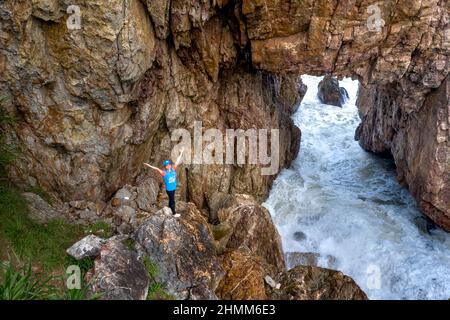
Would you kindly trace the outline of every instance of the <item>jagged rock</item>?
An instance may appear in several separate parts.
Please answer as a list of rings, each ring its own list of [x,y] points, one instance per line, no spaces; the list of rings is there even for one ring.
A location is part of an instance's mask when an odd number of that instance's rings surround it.
[[[133,233],[134,229],[130,224],[126,223],[121,223],[117,228],[117,232],[122,235],[129,235]]]
[[[22,194],[27,203],[28,207],[28,214],[31,219],[39,223],[46,223],[53,219],[58,218],[62,218],[63,216],[49,204],[37,194],[27,192]]]
[[[142,170],[142,161],[158,163],[169,155],[173,145],[169,135],[177,128],[192,129],[193,120],[201,120],[205,128],[217,128],[223,132],[227,128],[280,128],[280,167],[287,167],[299,152],[300,132],[288,115],[295,109],[291,104],[301,98],[293,80],[300,74],[347,76],[357,77],[364,86],[386,86],[394,103],[387,103],[385,117],[366,116],[360,142],[372,151],[371,140],[383,126],[382,143],[400,165],[402,182],[409,185],[424,212],[445,227],[448,214],[448,175],[442,173],[446,167],[446,146],[442,142],[416,150],[418,145],[404,138],[415,134],[417,126],[440,141],[448,129],[437,129],[430,107],[432,91],[442,86],[449,70],[448,13],[445,2],[437,0],[398,1],[378,6],[385,25],[379,30],[370,29],[367,7],[374,1],[300,1],[286,5],[284,1],[237,0],[230,9],[231,2],[185,1],[110,1],[106,7],[103,1],[93,0],[82,6],[82,29],[68,31],[66,15],[60,1],[38,0],[26,2],[3,1],[0,7],[2,34],[0,45],[2,49],[0,92],[9,99],[3,108],[18,119],[8,131],[8,141],[22,145],[23,153],[10,170],[10,178],[24,185],[34,180],[53,196],[65,202],[82,199],[93,201],[108,201],[113,193],[124,185],[133,183]],[[261,200],[266,197],[274,176],[263,177],[257,167],[249,165],[210,166],[202,168],[185,166],[180,175],[179,192],[202,208],[207,194],[217,192],[250,194]],[[440,155],[423,168],[416,163]],[[442,114],[440,123],[449,126]],[[377,120],[374,129],[370,128],[373,119]],[[379,87],[379,95],[387,90]]]
[[[270,298],[278,300],[367,300],[367,296],[351,278],[337,271],[315,267],[307,266],[298,266],[286,272],[279,274],[274,280],[282,285],[277,289],[268,289]]]
[[[107,242],[105,240],[94,235],[89,235],[84,238],[76,243],[66,250],[67,254],[71,256],[77,260],[82,260],[89,257],[97,257],[99,254],[103,245]]]
[[[295,232],[293,236],[295,240],[300,242],[301,241],[305,240],[307,238],[306,234],[300,231],[296,231],[298,232]]]
[[[301,77],[294,75],[287,75],[279,77],[279,88],[275,88],[280,91],[274,94],[279,94],[279,99],[285,109],[287,113],[291,114],[295,113],[298,109],[306,93],[308,88],[302,81]]]
[[[321,101],[326,104],[342,107],[342,106],[346,99],[348,99],[348,94],[345,88],[339,87],[339,81],[334,77],[327,75],[323,79],[318,86],[318,96]]]
[[[134,208],[137,208],[136,202],[137,196],[137,188],[130,185],[125,185],[125,186],[118,190],[114,196],[112,200],[112,205],[116,207],[123,206],[130,206]]]
[[[276,273],[275,268],[266,263],[263,258],[255,255],[249,250],[244,248],[227,252],[220,257],[222,266],[225,271],[225,276],[221,281],[216,292],[217,295],[223,299],[232,300],[265,300],[267,297],[264,283],[264,279],[269,273],[271,274]]]
[[[450,120],[449,116],[450,80],[448,76],[440,86],[425,98],[421,107],[412,107],[412,100],[407,107],[402,101],[406,98],[398,94],[399,87],[389,85],[378,85],[360,86],[359,91],[360,92],[357,103],[362,121],[357,130],[356,138],[364,149],[380,154],[394,156],[399,182],[407,185],[412,195],[417,199],[417,203],[421,210],[438,225],[450,231],[450,146],[449,142]],[[430,67],[429,82],[439,83],[439,71]],[[413,99],[419,99],[418,95],[423,90],[414,86],[407,89]]]
[[[108,241],[102,248],[99,256],[95,261],[94,271],[92,277],[92,283],[91,288],[93,293],[100,293],[103,300],[145,300],[148,294],[149,282],[149,277],[146,269],[144,265],[138,258],[138,254],[130,250],[120,241]]]
[[[59,2],[59,0],[34,0],[32,1],[33,7],[33,15],[38,18],[48,21],[55,21],[60,17],[62,16],[61,9]]]
[[[116,0],[106,7],[102,1],[94,0],[87,5],[80,5],[82,14],[82,29],[68,30],[63,8],[58,9],[64,16],[49,22],[31,15],[42,4],[8,2],[0,7],[0,16],[3,33],[1,46],[6,48],[0,83],[0,91],[10,98],[5,107],[12,115],[22,113],[9,138],[24,146],[24,152],[11,171],[11,178],[18,182],[26,183],[33,178],[50,193],[64,202],[79,200],[108,202],[117,190],[128,184],[138,186],[143,182],[134,180],[143,174],[143,162],[159,163],[170,155],[174,142],[169,138],[175,129],[190,129],[194,120],[202,121],[204,128],[217,128],[223,132],[227,129],[280,128],[280,167],[285,167],[295,158],[299,149],[300,132],[288,115],[289,104],[301,99],[296,81],[297,76],[277,76],[252,72],[239,67],[241,57],[248,55],[247,46],[235,37],[237,22],[208,2],[198,4],[193,2],[149,1],[130,0],[125,4]],[[209,193],[216,191],[250,193],[260,199],[266,197],[275,175],[268,177],[262,176],[260,168],[252,165],[219,165],[201,168],[195,165],[187,165],[180,170],[178,194],[183,199],[189,199],[202,208]],[[139,190],[136,206],[124,202],[124,198],[113,198],[111,205],[118,207],[122,204],[148,211],[155,200],[153,186],[147,185]]]
[[[165,39],[169,34],[169,19],[170,5],[169,7],[170,1],[168,0],[159,0],[161,1],[146,0],[147,7],[150,14],[153,22],[155,25],[155,30],[157,37],[161,39]]]
[[[73,201],[69,202],[69,205],[74,208],[79,210],[83,210],[87,209],[88,205],[88,202],[84,200],[80,200],[78,201]]]
[[[131,207],[125,205],[121,206],[113,213],[124,221],[127,223],[132,224],[136,219],[136,215],[137,213],[135,209]]]
[[[445,3],[435,0],[389,2],[387,6],[377,5],[385,25],[380,29],[370,27],[371,17],[367,15],[367,8],[375,3],[368,0],[358,1],[312,1],[298,3],[302,10],[296,10],[280,1],[269,0],[262,3],[249,0],[243,12],[252,47],[252,62],[257,68],[272,72],[287,72],[317,75],[332,74],[339,77],[350,76],[360,79],[361,87],[358,104],[363,120],[355,136],[366,150],[394,156],[401,182],[408,186],[423,212],[445,229],[450,230],[450,211],[448,191],[450,183],[448,162],[449,147],[447,142],[449,122],[448,117],[448,75],[450,68],[450,47],[447,34],[449,13]]]
[[[227,250],[227,245],[230,238],[233,233],[233,228],[231,224],[227,221],[224,222],[217,225],[212,225],[211,224],[210,229],[213,235],[215,242],[214,242],[217,254],[222,254],[223,252]]]
[[[78,211],[79,217],[77,222],[81,224],[87,225],[92,224],[98,221],[99,219],[98,215],[95,212],[88,209],[84,209],[86,210],[82,210]]]
[[[156,276],[157,282],[164,284],[168,293],[179,299],[209,299],[216,296],[214,292],[223,273],[213,245],[213,238],[210,232],[205,219],[193,204],[188,204],[185,210],[179,212],[182,218],[174,218],[169,210],[160,210],[143,222],[134,235],[135,243],[140,255],[148,257],[157,267],[159,272]]]
[[[278,290],[280,289],[281,285],[280,283],[275,282],[275,280],[273,280],[273,278],[268,275],[264,277],[264,281],[273,289]]]
[[[139,209],[146,211],[151,211],[153,208],[153,206],[157,201],[159,190],[159,183],[154,179],[147,176],[143,176],[139,182],[138,180],[137,191],[137,196],[136,201]]]
[[[259,255],[268,263],[275,266],[281,270],[285,270],[285,264],[284,257],[282,250],[280,237],[274,225],[268,210],[257,203],[253,197],[246,195],[235,195],[233,201],[229,207],[221,209],[219,212],[220,221],[230,223],[232,230],[226,243],[226,248],[231,249],[238,249],[244,247],[249,248],[255,255]]]
[[[216,224],[220,222],[218,216],[218,210],[226,206],[227,200],[228,202],[231,197],[231,195],[227,193],[223,192],[214,192],[209,194],[208,194],[206,199],[209,209],[209,218],[211,223]]]

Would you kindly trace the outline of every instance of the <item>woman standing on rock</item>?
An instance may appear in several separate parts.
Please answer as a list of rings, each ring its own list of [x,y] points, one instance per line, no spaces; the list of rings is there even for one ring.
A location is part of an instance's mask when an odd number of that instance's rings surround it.
[[[162,163],[164,168],[162,170],[147,163],[144,163],[144,165],[159,172],[159,174],[163,177],[166,190],[167,194],[169,198],[169,205],[175,218],[181,217],[176,212],[175,193],[177,185],[177,181],[176,172],[177,166],[181,163],[181,159],[184,153],[184,149],[182,149],[178,158],[175,163],[176,164],[171,164],[171,160],[166,160]]]

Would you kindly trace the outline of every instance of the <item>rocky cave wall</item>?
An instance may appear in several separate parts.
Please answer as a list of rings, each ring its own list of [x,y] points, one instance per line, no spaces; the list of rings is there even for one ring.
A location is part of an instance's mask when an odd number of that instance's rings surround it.
[[[171,148],[170,133],[177,128],[192,128],[194,120],[202,121],[205,128],[281,128],[281,165],[286,167],[299,151],[300,132],[288,117],[296,104],[301,100],[303,89],[298,79],[299,74],[350,76],[358,78],[361,84],[359,103],[362,121],[356,136],[365,149],[375,152],[393,154],[401,181],[408,186],[424,212],[443,227],[450,228],[448,99],[449,41],[448,36],[449,2],[441,0],[399,0],[393,1],[351,0],[303,0],[293,1],[257,0],[166,0],[156,1],[122,0],[104,1],[43,0],[23,1],[6,0],[0,6],[0,48],[0,92],[8,98],[6,109],[18,119],[11,129],[10,142],[22,145],[23,157],[11,171],[11,177],[17,182],[40,185],[62,202],[85,199],[96,202],[107,201],[121,186],[149,176],[142,168],[143,160],[157,164],[169,156]],[[209,206],[214,193],[246,193],[264,199],[274,177],[261,176],[258,166],[251,165],[203,166],[189,165],[181,173],[181,196],[201,207]],[[82,13],[82,29],[68,31],[66,7],[73,4],[79,5]],[[370,31],[366,25],[371,16],[366,8],[376,3],[385,24],[379,33]]]
[[[356,137],[364,149],[377,153],[392,155],[396,163],[400,181],[411,191],[422,211],[438,224],[450,231],[450,170],[449,97],[448,76],[450,59],[449,18],[450,5],[448,1],[432,0],[413,1],[407,0],[393,1],[337,0],[327,1],[255,1],[243,1],[243,12],[247,19],[248,34],[252,45],[252,59],[255,66],[271,72],[288,72],[318,75],[331,73],[339,77],[350,76],[360,81],[358,105],[362,121],[356,133]],[[368,10],[370,5],[377,5],[384,26],[379,31],[368,29],[375,16],[374,11]]]
[[[280,166],[287,166],[299,151],[300,132],[289,118],[291,109],[300,99],[298,76],[277,76],[254,70],[249,62],[249,47],[241,29],[239,12],[240,4],[230,5],[223,9],[206,1],[152,1],[126,0],[117,1],[78,1],[82,14],[80,30],[67,30],[65,9],[74,1],[7,1],[0,6],[1,28],[1,93],[8,98],[7,109],[18,119],[11,131],[11,141],[22,146],[23,154],[11,172],[11,178],[22,184],[38,184],[62,202],[83,200],[105,202],[126,183],[132,184],[138,175],[160,180],[142,167],[144,161],[158,165],[168,157],[174,144],[169,134],[180,127],[193,131],[194,121],[201,121],[205,130],[209,128],[225,129],[280,128]],[[261,199],[266,196],[273,177],[262,175],[257,165],[234,166],[230,165],[189,165],[180,173],[181,197],[204,207],[212,192],[252,194]]]

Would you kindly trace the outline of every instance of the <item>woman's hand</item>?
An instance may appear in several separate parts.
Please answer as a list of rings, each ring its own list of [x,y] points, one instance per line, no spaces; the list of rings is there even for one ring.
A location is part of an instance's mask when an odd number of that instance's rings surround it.
[[[144,165],[154,170],[155,170],[161,174],[164,172],[160,169],[156,167],[152,166],[151,165],[147,163],[143,163]]]

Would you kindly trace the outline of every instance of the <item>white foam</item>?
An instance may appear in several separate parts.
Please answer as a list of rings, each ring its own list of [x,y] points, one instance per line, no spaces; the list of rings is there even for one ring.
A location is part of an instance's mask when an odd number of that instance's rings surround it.
[[[440,230],[433,231],[431,235],[420,229],[416,224],[423,221],[411,195],[397,183],[395,169],[391,161],[379,158],[363,151],[354,139],[354,132],[360,121],[355,105],[358,83],[349,79],[340,82],[347,89],[350,97],[348,103],[342,108],[321,104],[317,98],[317,86],[321,78],[304,76],[303,80],[308,86],[308,91],[299,110],[292,118],[302,130],[301,152],[291,168],[283,171],[275,182],[269,198],[264,204],[270,211],[280,233],[285,251],[315,252],[336,257],[336,268],[351,276],[372,299],[450,299],[450,235]],[[373,265],[380,270],[381,285],[379,289],[372,286],[373,269]],[[298,230],[306,234],[306,239],[298,241],[293,236]],[[327,259],[319,259],[320,266],[327,267]]]

